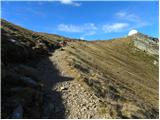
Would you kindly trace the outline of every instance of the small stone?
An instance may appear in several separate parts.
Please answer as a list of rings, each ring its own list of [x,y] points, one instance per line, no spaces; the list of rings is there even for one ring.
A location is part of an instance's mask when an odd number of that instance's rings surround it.
[[[82,104],[82,106],[86,106],[86,104]]]
[[[90,114],[89,119],[92,119],[94,117],[91,115]]]
[[[61,90],[67,90],[67,88],[62,86],[60,89]]]
[[[158,63],[155,59],[153,63],[155,64],[153,65],[158,65]]]
[[[96,108],[96,105],[94,105],[93,108]]]

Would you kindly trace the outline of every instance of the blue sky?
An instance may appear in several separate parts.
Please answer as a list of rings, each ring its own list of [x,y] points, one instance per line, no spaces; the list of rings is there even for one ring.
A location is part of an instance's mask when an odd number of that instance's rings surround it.
[[[57,34],[69,37],[75,38],[79,38],[88,40],[107,39],[122,37],[128,34],[131,29],[135,29],[142,33],[157,37],[158,37],[158,1],[147,1],[149,2],[143,1],[122,1],[109,1],[81,1],[62,0],[58,1],[29,1],[3,1],[1,5],[1,17],[9,21],[29,29],[36,31]]]

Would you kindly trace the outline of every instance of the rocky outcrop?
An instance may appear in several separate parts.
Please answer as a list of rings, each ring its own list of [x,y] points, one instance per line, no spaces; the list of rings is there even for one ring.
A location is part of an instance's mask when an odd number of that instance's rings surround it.
[[[137,48],[142,50],[149,54],[155,55],[159,55],[159,47],[158,43],[159,45],[159,40],[158,39],[146,36],[140,33],[138,33],[132,36],[134,40],[134,46],[137,47]]]

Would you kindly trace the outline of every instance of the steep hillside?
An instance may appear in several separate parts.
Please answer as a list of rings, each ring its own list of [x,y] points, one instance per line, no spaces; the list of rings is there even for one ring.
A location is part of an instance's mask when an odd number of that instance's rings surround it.
[[[100,99],[101,102],[97,102],[96,104],[97,111],[93,114],[100,113],[98,118],[156,118],[158,117],[158,63],[155,64],[155,61],[158,61],[158,56],[149,54],[145,51],[140,50],[134,46],[133,36],[131,37],[124,38],[108,41],[84,42],[79,42],[71,43],[66,47],[64,51],[56,51],[56,59],[56,64],[58,64],[62,71],[67,72],[65,74],[73,75],[77,82],[83,85],[84,88],[95,93],[93,93],[96,97],[96,99]],[[88,114],[92,113],[92,108],[89,112]],[[93,118],[97,118],[94,114]],[[61,59],[66,61],[60,61]],[[72,109],[77,106],[75,105]],[[80,100],[84,98],[82,97]]]
[[[49,36],[40,35],[40,34],[20,27],[1,19],[1,55],[2,59],[1,63],[2,77],[2,118],[48,118],[52,112],[52,118],[59,118],[59,116],[63,117],[63,113],[55,114],[53,110],[55,108],[49,108],[55,104],[52,99],[53,97],[61,102],[60,98],[60,94],[53,91],[48,87],[46,89],[46,84],[43,80],[47,78],[42,78],[42,73],[35,67],[43,58],[50,65],[47,65],[53,68],[51,69],[55,71],[52,73],[58,76],[56,77],[62,78],[58,75],[58,71],[49,61],[48,57],[52,52],[61,47],[61,45],[67,42],[61,40],[61,44],[59,43],[59,36],[52,35],[58,38],[50,40]],[[46,96],[50,94],[50,97]],[[51,103],[48,101],[52,101]]]
[[[2,25],[1,29],[2,33],[2,60],[1,64],[2,68],[2,118],[158,118],[159,114],[158,79],[158,56],[159,58],[158,50],[159,46],[158,43],[158,39],[146,36],[141,33],[136,34],[128,37],[110,40],[100,41],[92,41],[92,42],[76,40],[55,35],[50,34],[33,32],[12,24],[2,19]]]

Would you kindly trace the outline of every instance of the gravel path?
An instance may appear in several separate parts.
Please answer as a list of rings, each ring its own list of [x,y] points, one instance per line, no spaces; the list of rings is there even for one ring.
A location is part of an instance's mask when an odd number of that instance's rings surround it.
[[[46,98],[46,102],[48,102],[49,101],[48,106],[50,106],[50,102],[54,102],[54,112],[52,112],[50,117],[43,117],[46,118],[58,118],[79,119],[84,119],[91,118],[95,119],[102,118],[110,118],[110,115],[100,116],[99,112],[100,100],[86,85],[81,79],[82,79],[80,73],[70,65],[67,61],[72,59],[71,56],[67,56],[67,55],[66,51],[56,50],[49,58],[45,58],[37,65],[39,72],[41,70],[44,81],[44,88],[50,90],[54,92],[49,98],[51,100],[47,100],[48,98]],[[54,95],[56,92],[56,98],[55,95]]]
[[[99,99],[90,91],[87,89],[85,89],[85,87],[81,82],[77,80],[80,75],[79,74],[76,70],[74,70],[70,67],[69,66],[67,62],[66,62],[68,58],[67,57],[65,51],[56,51],[50,59],[56,64],[58,69],[61,71],[61,75],[64,76],[70,76],[74,78],[74,79],[70,81],[58,82],[53,89],[59,92],[61,92],[63,101],[63,105],[64,104],[66,109],[65,114],[66,118],[72,119],[75,118],[85,118],[83,119],[92,118],[98,118],[101,116],[98,116],[97,111],[97,107],[99,103]],[[71,71],[73,72],[70,72]]]

